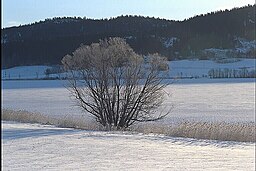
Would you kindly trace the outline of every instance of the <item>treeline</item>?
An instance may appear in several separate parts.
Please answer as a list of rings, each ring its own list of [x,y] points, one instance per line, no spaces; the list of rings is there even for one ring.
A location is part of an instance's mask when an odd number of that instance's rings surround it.
[[[56,17],[52,19],[48,19],[30,24],[17,27],[6,28],[2,29],[1,39],[2,53],[2,68],[6,68],[14,66],[25,65],[53,65],[60,64],[62,57],[73,52],[81,44],[90,44],[104,38],[113,37],[120,37],[125,38],[132,48],[139,54],[158,53],[165,56],[170,60],[190,58],[201,54],[203,49],[212,48],[235,48],[234,37],[240,37],[249,40],[255,40],[255,5],[249,5],[245,7],[229,10],[212,12],[204,15],[199,15],[183,21],[174,21],[151,17],[135,16],[129,15],[108,19],[92,19],[77,17]],[[169,40],[175,40],[171,44]]]
[[[221,69],[213,69],[209,70],[208,74],[209,78],[256,78],[256,71],[254,70],[248,70],[248,68],[244,67],[240,69],[227,69],[229,68]]]

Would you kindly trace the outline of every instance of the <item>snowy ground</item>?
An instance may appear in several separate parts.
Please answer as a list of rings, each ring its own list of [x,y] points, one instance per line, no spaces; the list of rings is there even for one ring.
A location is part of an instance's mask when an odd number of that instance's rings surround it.
[[[212,141],[178,138],[174,138],[158,135],[146,135],[129,133],[84,131],[33,124],[26,124],[7,122],[2,122],[2,154],[1,161],[3,170],[97,170],[192,170],[210,170],[227,171],[242,170],[251,171],[255,170],[255,143],[245,143]]]
[[[18,66],[20,67],[16,67],[8,69],[2,70],[2,79],[29,79],[44,78],[46,76],[44,72],[45,72],[46,68],[47,69],[52,67],[46,66]]]
[[[166,92],[169,92],[171,96],[166,99],[164,107],[169,108],[172,104],[174,108],[168,117],[165,122],[168,123],[182,120],[211,121],[245,122],[255,122],[255,79],[196,79],[192,80],[178,80],[166,88]],[[67,115],[76,116],[81,115],[81,111],[75,104],[68,91],[64,86],[66,83],[65,81],[51,80],[36,80],[32,81],[2,81],[2,108],[5,108],[17,110],[26,110],[32,112],[38,112],[44,114],[64,117]]]
[[[179,76],[188,77],[192,76],[193,77],[201,77],[204,75],[208,75],[209,70],[212,69],[236,69],[238,70],[244,67],[246,67],[249,71],[254,69],[255,71],[255,64],[256,60],[254,59],[241,59],[240,61],[228,63],[218,63],[214,61],[210,60],[186,60],[172,61],[169,63],[170,71],[169,75],[173,77]]]
[[[224,63],[218,63],[214,61],[210,60],[186,60],[170,61],[169,64],[170,71],[168,75],[171,77],[200,77],[207,76],[210,69],[234,69],[238,70],[245,67],[249,70],[247,71],[255,70],[255,64],[256,60],[254,59],[245,59],[247,58],[241,59],[235,58],[236,62]],[[46,78],[45,72],[46,70],[52,68],[49,66],[20,66],[18,67],[11,68],[3,70],[2,71],[2,79],[31,79]],[[61,77],[66,77],[67,75],[66,73],[62,73],[60,74],[50,74],[49,77],[54,77],[52,78]]]
[[[9,170],[130,170],[246,170],[255,170],[255,143],[246,143],[200,140],[185,138],[175,138],[158,135],[149,135],[115,132],[107,132],[85,131],[33,124],[26,124],[6,122],[2,122],[2,170]],[[203,79],[191,79],[177,80],[165,89],[170,95],[165,102],[165,107],[175,106],[173,110],[163,123],[169,124],[173,122],[188,120],[193,121],[214,121],[237,122],[255,122],[255,79]],[[56,80],[27,80],[2,81],[1,107],[17,110],[23,110],[61,117],[70,116],[81,116],[81,110],[77,107],[64,86],[67,82]],[[182,72],[183,76],[200,76],[207,73],[211,68],[237,68],[244,67],[255,68],[255,59],[250,59],[228,64],[218,64],[211,61],[176,61],[171,64],[171,72],[176,76]],[[45,78],[44,72],[47,66],[34,66],[34,68],[20,67],[2,71],[2,78],[12,78],[16,79],[23,78]]]

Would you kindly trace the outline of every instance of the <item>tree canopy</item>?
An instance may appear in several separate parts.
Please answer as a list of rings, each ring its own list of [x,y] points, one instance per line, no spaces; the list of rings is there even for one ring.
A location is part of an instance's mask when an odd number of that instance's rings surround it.
[[[69,89],[76,99],[80,107],[95,118],[97,122],[107,129],[124,129],[137,122],[144,122],[157,120],[161,119],[168,114],[168,112],[164,114],[155,110],[162,104],[165,94],[163,90],[166,84],[162,82],[163,79],[168,70],[167,59],[157,54],[150,54],[146,57],[136,54],[131,47],[127,44],[125,40],[121,38],[111,38],[102,40],[98,43],[94,43],[89,46],[87,45],[82,45],[70,55],[67,55],[61,60],[66,70],[69,71],[71,76],[69,80],[70,84],[70,88]]]

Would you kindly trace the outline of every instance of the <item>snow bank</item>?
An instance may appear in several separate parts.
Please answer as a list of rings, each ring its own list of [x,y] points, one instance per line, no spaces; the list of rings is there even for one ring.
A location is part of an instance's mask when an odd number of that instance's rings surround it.
[[[97,170],[154,170],[244,170],[255,170],[255,144],[249,143],[222,142],[218,141],[206,141],[192,139],[174,138],[163,136],[122,133],[85,131],[66,129],[34,124],[23,124],[6,122],[2,122],[2,169],[5,170]]]

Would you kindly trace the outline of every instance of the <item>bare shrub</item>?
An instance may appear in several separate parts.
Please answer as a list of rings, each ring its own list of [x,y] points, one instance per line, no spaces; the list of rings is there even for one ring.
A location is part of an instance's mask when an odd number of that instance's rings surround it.
[[[168,113],[156,115],[156,108],[162,104],[164,95],[163,88],[167,85],[161,82],[164,74],[168,70],[167,59],[156,54],[150,55],[144,57],[135,53],[130,46],[126,43],[124,39],[118,38],[110,38],[110,39],[102,40],[98,43],[94,43],[89,46],[83,45],[74,51],[72,55],[66,55],[62,60],[64,67],[72,76],[69,80],[70,84],[69,89],[72,94],[76,99],[80,107],[95,118],[95,120],[108,130],[116,129],[116,130],[128,128],[128,127],[137,122],[155,121],[161,119],[167,115]]]

